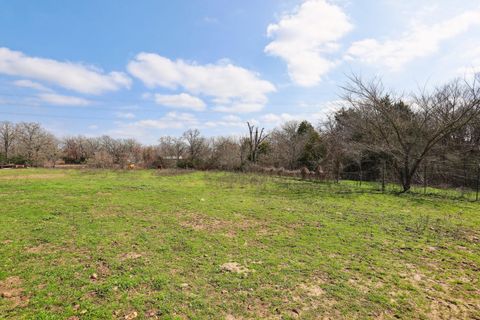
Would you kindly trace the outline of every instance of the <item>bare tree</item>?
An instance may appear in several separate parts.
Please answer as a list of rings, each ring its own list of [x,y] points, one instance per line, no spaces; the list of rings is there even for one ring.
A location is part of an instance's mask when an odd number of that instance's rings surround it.
[[[170,159],[174,158],[177,165],[179,160],[183,158],[187,147],[185,143],[182,138],[168,136],[160,137],[159,144],[159,149],[161,158]]]
[[[22,150],[23,154],[27,161],[31,165],[39,165],[40,161],[40,152],[44,145],[47,132],[41,127],[39,123],[28,123],[24,122],[19,124],[19,137],[20,147]]]
[[[268,136],[269,135],[264,133],[264,128],[262,128],[259,132],[259,127],[254,125],[251,125],[248,121],[247,123],[249,131],[248,141],[247,141],[249,149],[249,160],[254,163],[256,163],[258,159],[258,155],[261,144],[265,141]]]
[[[410,190],[413,178],[421,164],[437,144],[447,137],[465,126],[480,113],[480,92],[475,80],[469,83],[458,80],[443,86],[436,88],[430,93],[424,91],[417,95],[413,95],[405,102],[402,98],[385,90],[380,80],[377,79],[369,82],[364,82],[360,77],[352,76],[348,85],[343,88],[345,93],[343,97],[356,112],[347,126],[356,127],[356,132],[360,132],[362,136],[358,141],[368,148],[385,154],[390,159],[405,192]]]
[[[219,137],[212,140],[211,144],[210,161],[210,166],[216,168],[228,170],[232,170],[240,168],[241,164],[241,147],[239,142],[235,139],[231,137]]]
[[[279,166],[287,168],[291,170],[298,168],[300,158],[304,151],[305,146],[309,136],[300,132],[299,131],[300,122],[296,121],[288,121],[279,128],[274,130],[269,136],[269,141],[275,157],[275,161]]]
[[[5,159],[8,162],[9,157],[9,153],[14,143],[17,138],[18,131],[16,125],[10,122],[6,121],[2,122],[0,122],[0,142],[3,148]]]
[[[183,133],[183,138],[187,144],[187,150],[190,161],[194,163],[200,160],[200,156],[205,147],[206,143],[205,138],[201,136],[199,129],[190,129]]]

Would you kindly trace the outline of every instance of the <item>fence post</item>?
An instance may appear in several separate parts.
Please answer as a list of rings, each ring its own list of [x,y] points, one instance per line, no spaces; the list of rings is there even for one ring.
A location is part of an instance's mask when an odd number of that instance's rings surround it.
[[[424,194],[426,194],[427,184],[427,163],[425,163],[424,166]]]
[[[477,173],[476,190],[476,201],[480,200],[479,199],[479,195],[480,181],[480,164],[478,164],[477,167]]]
[[[360,178],[359,185],[362,186],[363,174],[362,167],[362,163],[361,160],[359,164],[360,172]]]
[[[382,193],[385,192],[385,184],[386,164],[385,160],[383,160],[382,173],[382,185],[381,187]]]

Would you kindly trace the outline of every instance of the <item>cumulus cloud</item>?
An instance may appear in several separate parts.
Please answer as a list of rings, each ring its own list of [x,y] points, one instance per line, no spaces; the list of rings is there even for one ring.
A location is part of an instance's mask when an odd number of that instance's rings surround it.
[[[408,63],[415,59],[428,56],[439,51],[442,42],[446,41],[466,32],[472,27],[480,25],[480,10],[471,10],[439,23],[431,25],[416,24],[408,31],[397,39],[389,39],[382,41],[370,38],[355,42],[351,46],[347,52],[346,59],[357,59],[365,63],[381,65],[386,67],[393,71],[399,71]]]
[[[51,105],[68,106],[83,106],[90,105],[92,102],[89,100],[83,98],[71,96],[62,95],[54,93],[41,93],[36,96],[43,102]]]
[[[275,86],[269,82],[261,79],[257,73],[232,64],[227,61],[221,61],[215,64],[200,65],[196,63],[179,60],[174,61],[154,53],[140,53],[127,66],[128,71],[143,82],[149,88],[161,87],[174,90],[180,88],[194,95],[202,95],[210,98],[215,106],[229,112],[251,112],[262,108],[268,101],[267,94],[276,91]],[[250,105],[249,109],[244,107]],[[255,108],[250,107],[255,104]]]
[[[196,111],[201,111],[205,110],[206,105],[200,98],[184,93],[175,95],[171,95],[155,94],[154,99],[157,104],[161,105],[175,108],[188,109]]]
[[[27,56],[23,53],[18,51],[14,51],[4,47],[0,47],[0,73],[3,74],[27,78],[45,82],[78,92],[88,94],[100,94],[109,91],[115,91],[121,88],[129,88],[131,84],[131,79],[122,72],[114,72],[106,73],[92,66],[77,63],[56,61],[58,60]]]
[[[278,23],[270,24],[267,29],[267,35],[275,39],[264,48],[266,53],[282,58],[287,63],[289,75],[293,82],[301,86],[313,86],[319,83],[323,75],[328,72],[338,63],[327,56],[338,50],[340,45],[337,41],[354,28],[348,17],[341,8],[324,0],[306,0],[293,13],[283,15]]]

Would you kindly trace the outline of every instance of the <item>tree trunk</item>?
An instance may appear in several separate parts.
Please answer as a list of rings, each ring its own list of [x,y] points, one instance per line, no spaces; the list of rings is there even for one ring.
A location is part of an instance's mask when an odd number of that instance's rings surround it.
[[[403,189],[402,193],[404,193],[408,192],[411,188],[411,176],[409,175],[408,174],[402,182],[402,185]]]

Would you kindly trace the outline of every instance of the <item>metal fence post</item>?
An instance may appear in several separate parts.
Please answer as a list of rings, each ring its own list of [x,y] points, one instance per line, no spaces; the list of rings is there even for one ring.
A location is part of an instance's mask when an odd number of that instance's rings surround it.
[[[478,164],[477,167],[477,173],[476,190],[476,198],[475,198],[477,202],[479,200],[479,196],[480,180],[480,164]]]
[[[427,163],[425,163],[424,166],[424,194],[426,194],[427,184]]]
[[[382,172],[382,185],[381,187],[382,193],[385,192],[385,184],[386,164],[385,160],[383,161]]]

